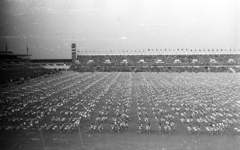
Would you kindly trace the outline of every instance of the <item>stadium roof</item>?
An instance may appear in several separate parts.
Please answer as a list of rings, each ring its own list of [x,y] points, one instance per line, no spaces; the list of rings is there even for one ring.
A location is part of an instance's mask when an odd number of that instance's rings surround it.
[[[6,53],[0,53],[1,56],[33,56],[30,54],[20,54]]]
[[[32,59],[31,62],[36,63],[53,63],[66,62],[70,62],[73,60],[71,59]]]

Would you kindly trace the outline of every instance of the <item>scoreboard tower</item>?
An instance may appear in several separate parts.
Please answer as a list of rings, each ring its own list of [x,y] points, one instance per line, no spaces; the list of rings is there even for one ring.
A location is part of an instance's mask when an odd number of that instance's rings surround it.
[[[71,46],[72,50],[72,63],[75,63],[76,61],[76,44],[74,43],[73,42]]]

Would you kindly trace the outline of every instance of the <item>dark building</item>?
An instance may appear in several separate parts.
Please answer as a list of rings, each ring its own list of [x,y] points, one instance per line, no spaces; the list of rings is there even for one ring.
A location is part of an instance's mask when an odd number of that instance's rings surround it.
[[[23,62],[30,61],[31,59],[31,55],[23,54],[15,54],[11,51],[0,51],[0,62]]]

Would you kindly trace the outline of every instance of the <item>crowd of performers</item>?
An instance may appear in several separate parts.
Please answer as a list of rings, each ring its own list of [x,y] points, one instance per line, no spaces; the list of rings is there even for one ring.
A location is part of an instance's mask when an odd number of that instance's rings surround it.
[[[152,107],[154,118],[156,121],[158,125],[158,131],[160,134],[164,132],[166,132],[170,133],[175,130],[175,125],[173,121],[174,117],[174,116],[165,112],[168,112],[164,109],[160,108],[158,109],[158,104],[153,104],[154,96],[151,96],[156,92],[152,91],[151,90],[151,94],[149,93],[148,92],[148,88],[144,88],[144,93],[145,91],[148,95],[148,100],[143,100],[145,99],[141,98],[141,91],[139,87],[140,86],[136,86],[137,99],[138,115],[139,125],[138,129],[138,133],[142,133],[144,131],[144,127],[142,126],[145,126],[145,130],[147,133],[151,133],[151,125],[150,120],[148,115],[147,104],[148,102],[150,105],[150,107]],[[155,110],[158,110],[158,111],[155,112]]]
[[[147,73],[80,73],[71,73],[44,79],[44,81],[24,84],[12,89],[1,92],[1,97],[0,122],[0,131],[6,132],[9,131],[13,132],[23,130],[39,130],[43,132],[70,132],[76,130],[86,130],[91,133],[108,132],[115,133],[124,132],[130,129],[139,133],[153,133],[156,131],[161,134],[166,133],[174,133],[179,132],[182,127],[190,134],[207,132],[213,134],[221,134],[227,131],[236,132],[240,133],[239,122],[239,106],[236,101],[240,87],[231,80],[225,82],[226,77],[222,78],[223,75],[215,75],[222,79],[214,80],[217,77],[206,79],[199,81],[198,78],[203,79],[200,74],[190,78],[186,75],[176,74],[168,74],[162,75]],[[222,86],[211,87],[212,85],[218,85],[219,80],[224,81]],[[230,88],[222,88],[225,86]],[[136,122],[135,118],[139,119]],[[235,91],[232,90],[233,86]]]
[[[137,91],[137,95],[139,126],[139,134],[144,130],[143,126],[145,125],[146,131],[150,133],[151,125],[150,127],[150,122],[156,122],[157,124],[159,133],[168,133],[179,132],[176,127],[182,126],[186,128],[189,134],[197,133],[198,134],[206,132],[213,134],[222,134],[227,132],[227,131],[239,133],[240,132],[239,123],[239,119],[240,115],[238,111],[239,107],[238,103],[235,101],[237,97],[237,93],[232,91],[229,89],[220,89],[220,87],[214,92],[210,92],[205,89],[201,89],[194,93],[201,93],[195,97],[194,97],[186,92],[173,86],[171,88],[161,85],[164,83],[155,76],[150,75],[146,77],[146,76],[139,75],[143,89],[142,92],[138,86],[136,87]],[[145,93],[147,94],[146,98],[142,98],[140,94]],[[190,84],[186,82],[180,84]],[[175,79],[181,82],[179,79]],[[208,97],[211,100],[207,100]],[[152,115],[151,118],[148,116]],[[153,121],[148,121],[151,119]]]
[[[129,108],[128,104],[123,104],[119,102],[117,107],[114,111],[114,114],[108,121],[108,117],[107,116],[109,112],[107,107],[106,110],[107,111],[99,111],[99,116],[97,117],[96,118],[95,124],[93,123],[92,122],[89,128],[89,131],[93,133],[96,132],[102,132],[103,130],[103,124],[105,124],[111,120],[110,122],[112,122],[111,125],[111,133],[116,133],[121,131],[128,130],[128,126],[129,116],[128,114]],[[123,103],[125,102],[123,101],[122,101]]]
[[[175,133],[179,132],[179,126],[183,126],[186,131],[190,134],[199,134],[203,133],[220,134],[226,133],[227,131],[240,132],[238,125],[239,112],[237,112],[238,105],[234,100],[236,97],[233,92],[233,95],[228,97],[221,94],[222,101],[220,98],[217,98],[218,94],[216,92],[212,99],[213,100],[204,100],[207,98],[204,96],[197,101],[193,96],[191,100],[187,100],[191,96],[186,93],[180,94],[172,94],[172,91],[176,91],[176,88],[170,88],[166,86],[162,86],[158,79],[153,76],[149,76],[145,77],[140,75],[136,75],[141,80],[135,81],[136,83],[135,87],[136,93],[137,110],[138,124],[138,128],[137,133],[155,133],[156,127],[152,128],[152,126],[157,126],[158,132],[160,134],[169,133],[167,134]],[[127,109],[118,109],[123,108],[124,104],[122,104],[120,99],[117,105],[117,109],[114,109],[114,115],[107,120],[111,123],[111,132],[116,133],[128,129],[128,123],[129,119],[124,119],[124,115],[129,118]],[[103,127],[103,121],[99,123],[96,117],[96,124],[91,124],[90,129],[91,132],[101,132],[100,130],[96,130],[98,126]],[[107,113],[99,113],[100,118],[105,116],[107,118]],[[156,94],[161,95],[159,99],[157,99]],[[198,92],[203,94],[201,90]],[[225,98],[229,100],[224,101]],[[146,94],[146,96],[142,95]]]
[[[96,132],[102,132],[107,123],[111,125],[111,133],[118,133],[122,131],[125,131],[129,129],[128,122],[129,124],[129,111],[131,104],[131,82],[129,78],[125,81],[117,84],[117,87],[112,87],[109,94],[109,99],[106,99],[105,103],[99,111],[98,114],[95,119],[95,122],[90,124],[89,129],[89,131],[93,133]],[[120,94],[119,97],[120,98],[116,97],[116,94]]]
[[[69,132],[73,130],[78,129],[81,127],[82,122],[90,120],[90,116],[99,102],[99,99],[95,98],[105,94],[108,90],[104,91],[111,81],[107,78],[113,79],[114,74],[106,73],[98,73],[94,74],[90,73],[85,73],[81,74],[72,72],[59,76],[54,76],[50,78],[47,78],[26,83],[10,89],[6,89],[1,92],[0,105],[1,103],[0,116],[0,132],[18,132],[24,130],[32,130],[34,131],[39,130],[43,132]]]

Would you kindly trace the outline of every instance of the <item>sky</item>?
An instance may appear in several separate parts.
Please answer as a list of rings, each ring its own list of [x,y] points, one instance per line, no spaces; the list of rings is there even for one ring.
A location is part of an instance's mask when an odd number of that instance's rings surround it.
[[[239,0],[0,0],[0,46],[1,50],[5,50],[7,45],[8,49],[16,53],[23,54],[27,53],[27,46],[33,59],[71,59],[71,43],[76,43],[78,54],[142,54],[156,54],[167,53],[171,54],[192,53],[240,53],[240,4]]]

